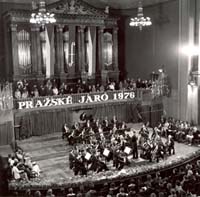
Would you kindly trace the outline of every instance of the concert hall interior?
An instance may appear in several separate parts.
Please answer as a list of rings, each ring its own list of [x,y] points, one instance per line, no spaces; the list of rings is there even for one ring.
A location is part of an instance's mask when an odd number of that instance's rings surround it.
[[[0,196],[55,197],[94,197],[186,197],[200,196],[200,81],[200,0],[0,0]]]

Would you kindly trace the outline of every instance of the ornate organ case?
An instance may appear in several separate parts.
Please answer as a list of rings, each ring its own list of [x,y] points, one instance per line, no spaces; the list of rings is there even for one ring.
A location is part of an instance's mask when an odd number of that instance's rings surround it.
[[[62,80],[74,81],[81,78],[82,80],[89,79],[100,80],[104,84],[109,77],[117,81],[119,76],[118,61],[118,31],[117,18],[112,16],[107,12],[97,9],[80,0],[62,0],[55,3],[47,5],[47,10],[52,13],[55,13],[56,23],[43,26],[32,24],[29,22],[32,10],[11,10],[3,14],[4,24],[6,59],[6,77],[15,81],[21,79],[33,79],[58,78]]]

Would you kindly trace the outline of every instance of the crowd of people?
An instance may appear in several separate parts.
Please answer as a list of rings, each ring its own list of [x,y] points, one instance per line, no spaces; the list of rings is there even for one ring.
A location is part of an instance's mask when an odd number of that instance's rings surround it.
[[[12,180],[19,181],[23,180],[27,182],[32,178],[39,177],[41,171],[39,165],[35,162],[31,160],[31,156],[23,151],[22,149],[18,147],[13,155],[9,154],[8,157],[8,171],[7,169],[8,175],[8,179]]]
[[[185,121],[177,120],[174,118],[170,117],[168,118],[163,118],[159,124],[158,125],[158,129],[159,129],[162,136],[166,136],[170,135],[173,136],[173,139],[178,142],[184,142],[188,144],[189,145],[195,144],[195,143],[199,144],[200,140],[200,132],[197,128],[196,126],[192,125],[189,122]]]
[[[150,80],[142,80],[139,78],[136,80],[132,79],[128,79],[121,81],[118,84],[114,81],[108,81],[106,85],[99,83],[93,84],[95,83],[88,83],[85,81],[78,80],[77,83],[73,84],[69,84],[64,82],[63,83],[59,83],[59,81],[55,79],[48,79],[44,81],[41,85],[29,83],[26,79],[22,80],[20,80],[16,83],[14,91],[14,98],[18,99],[23,98],[35,97],[44,96],[48,96],[70,94],[80,93],[99,92],[103,92],[109,90],[111,91],[116,90],[133,90],[137,88],[144,88],[144,89],[153,87],[152,86],[152,81]]]
[[[90,116],[88,116],[84,113],[82,113],[80,118],[80,122],[76,122],[71,128],[65,124],[63,127],[63,133],[62,138],[67,138],[69,145],[74,145],[69,155],[69,167],[74,171],[74,175],[87,175],[88,171],[99,172],[109,170],[110,163],[112,163],[113,168],[119,170],[123,169],[124,166],[129,166],[133,160],[139,157],[149,160],[151,162],[155,160],[159,162],[160,159],[164,159],[168,155],[175,154],[174,140],[172,135],[168,135],[166,142],[163,142],[160,131],[157,127],[154,128],[152,134],[149,130],[148,124],[144,124],[139,132],[134,130],[133,128],[127,128],[126,122],[121,122],[117,120],[116,116],[113,116],[112,120],[110,120],[106,117],[101,121],[98,119],[94,119]]]
[[[200,192],[200,160],[197,159],[193,161],[186,164],[181,164],[180,166],[160,172],[159,171],[141,176],[137,177],[130,178],[125,180],[120,180],[109,182],[109,181],[102,184],[96,185],[92,183],[88,185],[81,184],[73,187],[67,188],[56,189],[54,190],[50,189],[42,191],[31,191],[29,188],[22,196],[29,197],[40,197],[44,196],[49,197],[61,196],[66,197],[195,197],[199,196]],[[20,196],[20,194],[17,195]]]

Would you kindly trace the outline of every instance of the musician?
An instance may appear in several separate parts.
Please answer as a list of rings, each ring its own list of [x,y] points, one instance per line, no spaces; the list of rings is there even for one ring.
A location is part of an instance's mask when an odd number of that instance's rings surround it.
[[[141,158],[148,159],[151,163],[152,159],[152,153],[153,145],[149,139],[142,145],[142,151],[140,157],[143,157]]]
[[[98,128],[100,124],[100,123],[99,119],[97,119],[93,121],[92,127],[95,133],[98,133]]]
[[[81,126],[81,127],[85,127],[86,125],[87,120],[87,116],[85,112],[83,112],[80,116],[80,121],[79,122]]]
[[[118,126],[118,121],[116,116],[115,114],[111,120],[111,125],[115,125]]]
[[[107,171],[108,169],[107,165],[106,164],[103,160],[103,158],[100,154],[97,158],[97,173],[101,172],[102,171]]]
[[[162,131],[163,135],[166,137],[167,137],[168,131],[170,125],[168,121],[169,120],[166,120],[163,126]]]
[[[123,121],[120,126],[119,129],[124,130],[128,127],[127,126],[125,122]]]
[[[88,170],[95,171],[93,172],[97,171],[98,164],[97,157],[98,156],[95,150],[92,150],[91,157],[89,161],[88,162]]]
[[[102,126],[105,131],[107,131],[111,128],[109,128],[109,124],[108,117],[106,116],[102,123],[103,123]]]
[[[70,130],[66,123],[63,125],[62,132],[62,138],[63,140],[66,136],[67,140],[69,135],[70,135]]]
[[[75,143],[79,142],[81,133],[80,127],[78,122],[74,122],[76,123],[72,126],[72,133],[68,136],[68,140],[70,145],[74,145]]]
[[[118,128],[117,129],[117,124],[114,123],[113,125],[112,132],[114,134],[117,132]]]
[[[101,123],[98,128],[98,133],[97,138],[103,142],[105,141],[105,138],[102,126],[101,127]]]
[[[91,140],[95,134],[92,128],[92,127],[88,128],[84,128],[82,132],[82,138],[83,142],[86,142],[84,143],[89,144]]]
[[[114,153],[114,157],[113,161],[116,168],[116,169],[120,170],[123,169],[124,166],[126,162],[125,154],[126,153],[122,152],[123,151],[119,149]]]
[[[160,158],[164,159],[165,151],[165,147],[160,138],[160,142],[158,139],[155,145],[155,147],[153,151],[152,150],[153,154],[152,152],[154,158],[154,160],[155,158],[158,163]]]
[[[77,154],[76,148],[74,148],[70,151],[69,156],[69,165],[70,169],[73,169],[75,160],[76,160]]]
[[[74,162],[74,166],[73,171],[74,169],[74,175],[79,175],[77,174],[83,175],[87,175],[87,170],[85,166],[85,163],[86,161],[84,157],[85,155],[84,150],[79,150],[78,156],[75,158]]]
[[[166,142],[167,152],[168,150],[169,155],[171,155],[171,150],[172,151],[174,151],[172,153],[175,154],[174,140],[172,136],[170,135],[169,135]]]
[[[131,138],[131,146],[133,153],[132,151],[133,157],[134,158],[136,158],[137,160],[138,156],[138,150],[137,143],[138,137],[137,139],[136,132],[132,129],[131,129],[133,133],[133,136]]]

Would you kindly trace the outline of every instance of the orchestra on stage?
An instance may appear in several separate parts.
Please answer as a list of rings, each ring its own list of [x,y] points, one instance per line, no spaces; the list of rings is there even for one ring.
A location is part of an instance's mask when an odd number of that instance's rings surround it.
[[[66,124],[64,124],[63,129],[62,138],[67,140],[68,144],[72,146],[72,148],[69,154],[69,166],[73,171],[75,175],[87,175],[88,171],[99,172],[114,169],[120,170],[127,166],[131,165],[134,161],[140,157],[147,160],[151,162],[154,161],[159,162],[160,159],[164,159],[168,155],[175,154],[174,141],[173,137],[170,134],[164,141],[161,137],[161,130],[157,127],[153,128],[153,131],[150,132],[148,123],[143,125],[141,129],[137,131],[132,128],[128,128],[125,122],[121,122],[117,120],[116,115],[110,120],[106,117],[101,122],[99,119],[95,119],[90,115],[89,117],[84,111],[80,116],[80,120],[70,127]]]

